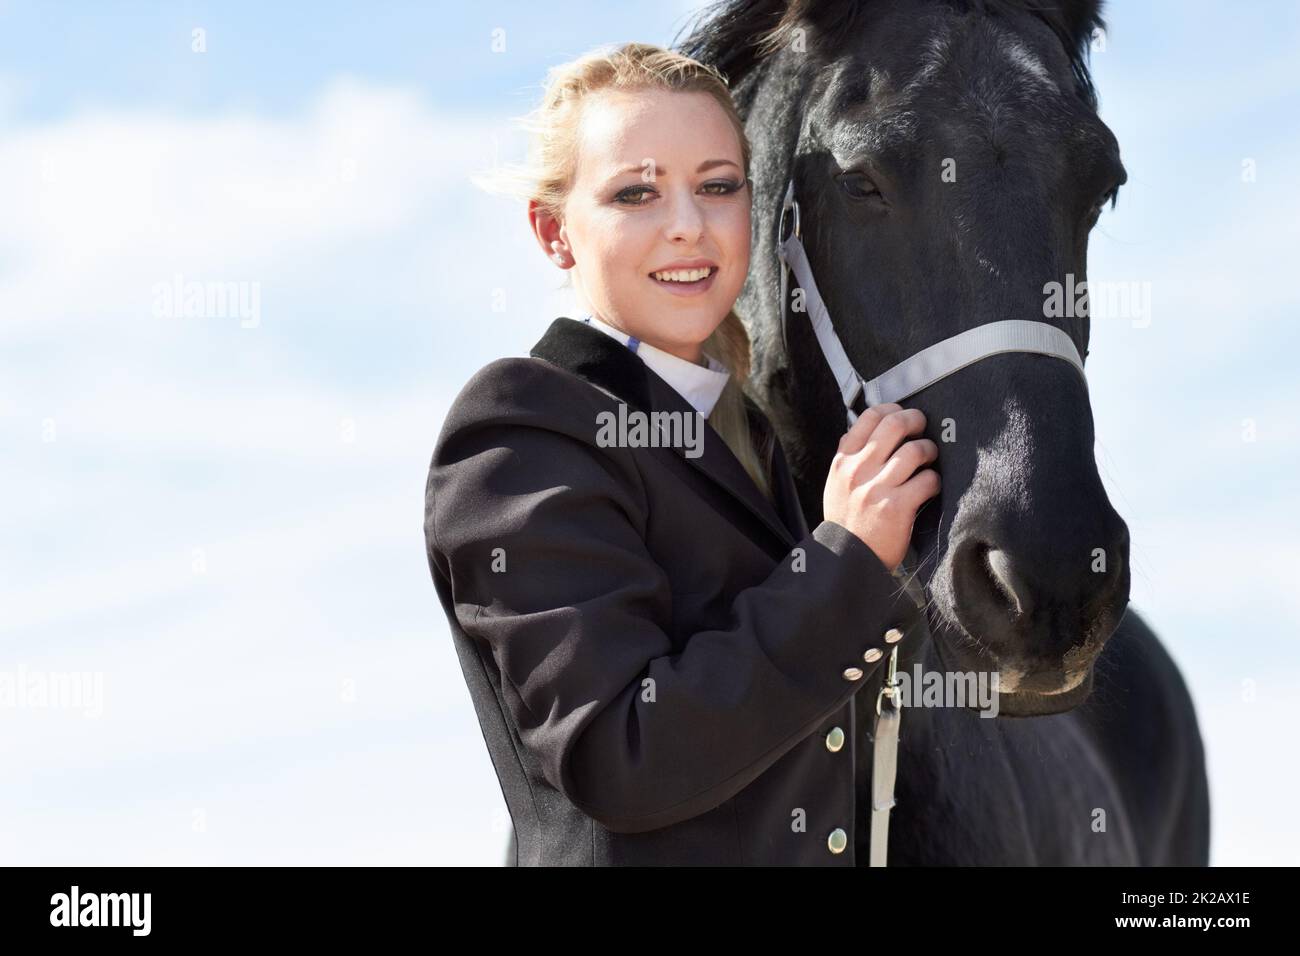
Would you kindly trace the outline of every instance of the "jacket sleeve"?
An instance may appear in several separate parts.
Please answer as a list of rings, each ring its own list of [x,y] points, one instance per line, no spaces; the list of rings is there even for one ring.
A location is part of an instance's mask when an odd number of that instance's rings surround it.
[[[432,563],[450,578],[457,620],[466,634],[487,644],[501,673],[504,695],[524,746],[538,756],[544,777],[578,807],[609,830],[631,832],[661,828],[706,812],[733,796],[810,734],[860,687],[879,664],[863,660],[868,648],[888,649],[882,634],[893,625],[906,629],[916,607],[905,599],[901,585],[866,544],[838,523],[822,521],[761,581],[735,595],[727,627],[698,631],[674,654],[667,631],[672,599],[667,576],[644,545],[645,495],[630,451],[599,447],[579,434],[538,425],[539,417],[520,416],[463,423],[440,438],[431,467],[426,500],[426,531]]]

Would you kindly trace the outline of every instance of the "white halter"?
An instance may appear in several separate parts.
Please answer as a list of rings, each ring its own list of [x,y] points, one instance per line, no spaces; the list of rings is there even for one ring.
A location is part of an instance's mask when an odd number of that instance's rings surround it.
[[[789,307],[788,276],[792,269],[804,296],[812,327],[840,391],[851,427],[859,414],[853,409],[861,401],[867,407],[889,402],[899,402],[964,367],[989,356],[1007,352],[1031,352],[1059,357],[1073,364],[1087,384],[1082,361],[1070,336],[1059,328],[1046,322],[1016,319],[990,322],[957,334],[924,349],[872,379],[866,381],[852,365],[834,329],[828,310],[818,291],[801,238],[800,209],[794,198],[794,182],[792,177],[787,188],[778,225],[777,249],[781,262],[781,311]],[[792,213],[793,225],[788,238],[782,238]]]

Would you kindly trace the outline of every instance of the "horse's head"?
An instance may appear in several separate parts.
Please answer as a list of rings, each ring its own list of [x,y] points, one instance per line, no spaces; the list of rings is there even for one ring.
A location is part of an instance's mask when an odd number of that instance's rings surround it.
[[[1101,23],[1097,3],[1062,0],[1043,12],[1027,2],[821,2],[787,7],[770,75],[743,92],[760,171],[757,201],[771,210],[791,176],[801,199],[803,244],[836,330],[853,365],[867,379],[964,330],[1006,318],[1055,324],[1085,356],[1090,335],[1086,307],[1077,309],[1090,229],[1125,177],[1115,137],[1099,118],[1085,57],[1094,27]],[[945,670],[998,670],[1006,713],[1065,710],[1087,696],[1093,661],[1125,611],[1129,592],[1128,530],[1103,491],[1093,452],[1093,420],[1085,381],[1070,363],[1047,355],[1012,352],[981,358],[902,402],[923,410],[940,452],[941,494],[919,514],[913,540],[931,596],[931,627]],[[790,411],[776,416],[785,444],[794,430],[812,437],[797,450],[800,475],[820,487],[845,421],[839,397],[805,316],[789,313],[783,386]]]

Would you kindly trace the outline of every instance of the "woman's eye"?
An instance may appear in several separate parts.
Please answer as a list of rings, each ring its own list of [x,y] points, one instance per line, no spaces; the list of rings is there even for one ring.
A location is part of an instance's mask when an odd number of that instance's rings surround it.
[[[637,196],[648,193],[652,194],[654,190],[647,186],[639,185],[629,187],[619,192],[616,197],[616,201],[626,205],[644,205],[647,203],[640,201],[630,201],[627,197]]]
[[[743,184],[737,181],[731,180],[725,180],[723,181],[716,181],[705,184],[702,188],[707,191],[717,189],[717,192],[709,192],[713,195],[726,195],[735,192],[740,189]]]
[[[880,192],[871,179],[859,173],[847,173],[837,177],[842,188],[849,197],[856,200],[875,198],[880,198]]]

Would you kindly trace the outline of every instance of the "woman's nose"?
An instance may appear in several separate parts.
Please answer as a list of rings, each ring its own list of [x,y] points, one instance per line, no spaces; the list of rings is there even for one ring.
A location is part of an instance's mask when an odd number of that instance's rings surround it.
[[[668,237],[675,240],[679,238],[691,241],[697,240],[704,230],[705,219],[704,212],[699,205],[697,199],[693,194],[683,196],[677,195],[669,200],[669,217],[667,227]]]

